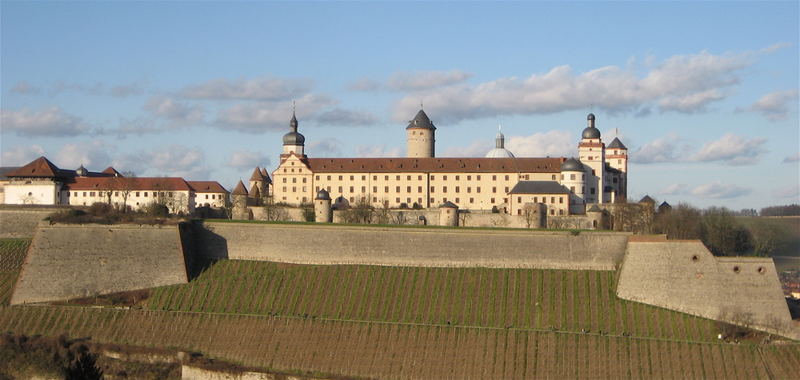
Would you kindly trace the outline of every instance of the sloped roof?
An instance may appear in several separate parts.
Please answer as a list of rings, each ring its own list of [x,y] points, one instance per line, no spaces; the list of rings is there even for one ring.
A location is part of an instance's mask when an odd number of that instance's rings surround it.
[[[320,173],[329,172],[357,172],[362,173],[366,172],[387,173],[399,172],[466,173],[485,173],[498,172],[502,173],[533,172],[560,173],[560,164],[566,159],[562,158],[308,158],[307,162],[310,169],[314,172]]]
[[[510,194],[560,194],[569,193],[569,190],[565,187],[557,182],[553,181],[519,181],[509,193]]]
[[[624,145],[616,136],[613,141],[607,146],[607,148],[614,149],[627,149],[625,145]]]
[[[65,185],[65,189],[70,190],[125,190],[142,191],[146,190],[161,191],[188,191],[192,190],[188,183],[181,178],[175,177],[76,177]]]
[[[265,179],[267,183],[272,184],[272,181],[266,168],[261,168],[261,173],[262,175]]]
[[[254,170],[249,180],[252,181],[260,181],[264,180],[264,177],[259,167],[257,166]]]
[[[234,195],[248,195],[248,192],[242,181],[243,180],[240,180],[234,189],[232,193]]]
[[[602,210],[595,204],[594,204],[586,211],[589,212],[602,212]]]
[[[109,175],[122,177],[123,175],[114,168],[111,165],[100,173],[106,174],[110,174]]]
[[[655,203],[655,200],[648,195],[646,195],[638,202],[641,203]]]
[[[441,208],[449,208],[456,209],[459,207],[449,201],[447,201],[445,202],[438,207]]]
[[[47,177],[54,178],[63,176],[60,169],[46,158],[42,156],[33,161],[17,169],[6,173],[6,177]]]
[[[228,191],[220,184],[216,181],[186,181],[189,185],[195,192],[202,193],[228,193]]]
[[[406,129],[426,129],[435,130],[436,128],[431,121],[427,115],[423,110],[420,110],[413,119],[409,121],[409,124]]]
[[[4,180],[8,178],[7,177],[6,173],[8,173],[16,170],[20,168],[21,167],[0,167],[0,180]]]

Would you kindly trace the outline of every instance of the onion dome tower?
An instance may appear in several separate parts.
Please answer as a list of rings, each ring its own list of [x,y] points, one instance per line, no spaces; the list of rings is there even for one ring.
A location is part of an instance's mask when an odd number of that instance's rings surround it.
[[[76,175],[80,177],[86,177],[88,174],[88,170],[82,165],[81,164],[77,170],[76,168]]]
[[[293,109],[293,114],[290,123],[290,132],[286,133],[283,137],[283,154],[287,155],[293,152],[294,153],[301,156],[304,156],[304,145],[305,139],[303,135],[298,132],[298,123],[295,112]]]
[[[407,157],[412,157],[416,158],[423,157],[435,157],[435,132],[436,128],[425,112],[421,108],[412,121],[411,119],[406,129],[407,137]]]
[[[515,157],[512,152],[504,148],[504,141],[505,139],[503,133],[498,128],[498,132],[495,139],[496,144],[494,149],[490,150],[485,156],[485,158],[513,158]]]

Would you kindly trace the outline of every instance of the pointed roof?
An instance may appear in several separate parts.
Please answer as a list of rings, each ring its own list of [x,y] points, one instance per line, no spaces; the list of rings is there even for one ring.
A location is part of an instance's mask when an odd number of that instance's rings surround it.
[[[266,182],[266,183],[271,184],[273,183],[266,168],[262,168],[261,170],[261,174],[262,174]]]
[[[250,195],[251,198],[260,198],[261,196],[260,192],[258,187],[254,184],[251,188]]]
[[[595,204],[594,204],[586,211],[589,212],[601,212],[601,209]]]
[[[436,128],[427,115],[421,108],[420,110],[413,119],[409,121],[409,124],[406,129],[426,129],[435,130]]]
[[[616,136],[613,141],[607,146],[607,148],[614,149],[627,149],[627,148]]]
[[[234,189],[232,193],[234,195],[243,195],[247,196],[248,192],[243,183],[241,179]]]
[[[654,204],[655,202],[655,200],[648,195],[646,195],[638,202],[641,203],[649,203]]]
[[[6,177],[61,177],[60,169],[43,156],[41,156],[33,161],[13,171],[6,173]]]
[[[123,175],[114,168],[111,166],[109,166],[109,167],[102,171],[101,173],[119,177],[123,177]]]
[[[250,178],[250,181],[263,181],[264,179],[264,177],[259,167],[257,166],[254,170]]]
[[[439,208],[449,208],[456,209],[459,207],[449,201],[447,201],[439,206]]]

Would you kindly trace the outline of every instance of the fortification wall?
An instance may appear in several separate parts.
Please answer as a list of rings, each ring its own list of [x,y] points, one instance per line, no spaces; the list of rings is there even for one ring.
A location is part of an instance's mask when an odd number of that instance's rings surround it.
[[[216,223],[210,221],[196,231],[198,252],[206,257],[271,261],[305,264],[353,264],[444,267],[548,268],[557,269],[612,270],[620,263],[627,244],[628,233],[584,232],[574,236],[565,232],[548,232],[429,228],[392,228],[325,225],[303,225],[236,223]]]
[[[776,269],[771,259],[738,257],[720,258],[714,257],[700,241],[646,241],[631,237],[620,272],[617,295],[621,298],[662,307],[712,319],[738,323],[749,320],[758,328],[780,332],[785,335],[800,338],[800,332],[792,329],[790,314],[782,292]]]
[[[187,282],[187,274],[179,231],[176,226],[99,225],[54,225],[38,227],[12,296],[11,304],[29,303],[62,300]]]
[[[39,222],[52,213],[59,211],[62,208],[27,208],[20,206],[16,207],[4,206],[0,210],[0,238],[15,238],[32,237]]]

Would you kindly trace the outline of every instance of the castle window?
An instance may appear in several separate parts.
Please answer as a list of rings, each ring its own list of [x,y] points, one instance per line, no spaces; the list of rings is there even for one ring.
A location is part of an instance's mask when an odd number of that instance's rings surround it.
[[[294,173],[295,169],[294,171],[294,168],[291,168],[291,172]]]
[[[315,192],[319,192],[320,188],[321,187],[317,186],[315,188]]]
[[[385,180],[389,180],[389,176],[387,174],[385,177]]]
[[[283,168],[283,172],[286,173],[287,171],[287,169],[285,168]]]
[[[361,187],[361,193],[363,193],[361,194],[366,193],[366,187],[364,186]]]
[[[559,197],[559,203],[562,204],[563,204],[563,197]]]
[[[618,154],[618,150],[615,150],[614,153],[615,155]]]
[[[306,188],[304,185],[302,188],[302,192],[306,193],[304,192],[306,192]]]
[[[460,187],[458,186],[455,187],[455,192],[458,193],[460,192]]]
[[[388,193],[389,191],[389,187],[387,186],[385,186],[385,193]]]
[[[418,180],[422,180],[422,176],[420,174],[418,177]],[[420,201],[421,203],[421,200]]]
[[[563,215],[564,214],[564,210],[563,209],[559,209],[559,215]]]
[[[587,158],[590,162],[593,158],[593,156],[588,156]]]
[[[445,181],[447,181],[447,177],[445,174],[443,177],[444,182]]]
[[[302,168],[298,168],[298,172],[302,173]]]
[[[430,187],[430,192],[433,193],[435,192],[435,187],[433,186]]]
[[[362,175],[361,179],[364,180],[366,180],[366,176],[364,175]]]
[[[460,180],[460,176],[458,175],[456,175],[455,178],[455,180]]]
[[[492,175],[492,180],[495,181],[496,181],[496,175]]]
[[[330,193],[331,189],[331,186],[327,186],[326,190]]]
[[[373,202],[377,202],[377,197],[373,197],[372,200]]]
[[[418,193],[421,193],[422,191],[422,186],[418,186]]]
[[[552,180],[556,180],[556,175],[552,175]]]
[[[140,196],[140,192],[136,192],[136,197],[139,197]],[[84,197],[86,194],[86,192],[84,192]]]
[[[496,187],[492,187],[492,193],[496,193]]]
[[[411,203],[411,198],[409,197],[406,202],[407,204]]]
[[[354,202],[354,197],[350,197],[349,199],[350,203]]]
[[[411,176],[409,174],[407,177],[408,182],[409,181],[411,180]]]
[[[555,211],[554,209],[550,209],[550,215],[555,215]]]
[[[287,191],[287,187],[285,185],[283,188],[282,186],[282,191],[285,192]]]
[[[283,183],[287,183],[287,178],[284,177],[282,180]]]
[[[574,180],[576,179],[576,175],[574,174],[570,174],[570,180]]]
[[[296,187],[293,186],[292,188],[292,192],[296,192]]]
[[[509,180],[509,176],[507,175],[505,175],[505,180],[508,181]]]
[[[593,176],[597,174],[596,173],[594,169],[593,168],[592,173]]]
[[[205,197],[205,199],[208,199],[208,194],[206,194]]]
[[[733,270],[735,273],[739,273],[740,271],[741,270],[739,266],[735,266],[734,265]]]
[[[435,203],[435,198],[430,198],[430,203],[433,203],[431,204]]]
[[[341,180],[339,181],[343,180],[343,176],[341,175],[340,175],[338,176],[338,180]]]
[[[377,186],[373,186],[372,192],[375,193],[377,193]]]
[[[474,203],[474,198],[470,198],[469,201],[470,204]]]
[[[518,197],[518,203],[521,203],[522,202],[522,198],[520,197]]]
[[[573,194],[575,192],[575,188],[576,187],[572,186],[571,185],[570,190]]]
[[[595,193],[595,189],[596,188],[592,187],[590,189],[590,194],[594,195]]]
[[[455,198],[455,203],[458,203],[456,204],[460,203],[460,198],[456,197],[458,198]]]
[[[307,183],[307,178],[303,177],[305,178],[302,178],[302,183]]]
[[[331,176],[329,174],[327,177],[327,180],[331,180]]]
[[[431,180],[435,180],[435,176],[433,175],[431,175],[430,178]]]
[[[352,186],[349,187],[349,192],[352,193],[354,192],[354,187]]]
[[[508,201],[508,199],[507,198],[503,198],[503,203],[507,203]]]
[[[354,176],[352,174],[350,177],[351,182],[352,181],[354,180]]]
[[[585,180],[585,174],[582,174],[581,176],[581,180]]]
[[[505,193],[508,193],[509,192],[509,188],[507,185],[504,189]]]
[[[377,176],[375,175],[373,175],[373,180],[377,180]]]
[[[443,186],[443,192],[445,192],[446,194],[447,190],[447,186]]]
[[[338,193],[342,194],[341,193],[343,192],[343,188],[344,187],[340,186],[338,188]]]
[[[555,197],[551,197],[551,203],[555,204],[553,203],[557,202],[555,201]]]
[[[481,180],[481,176],[479,175],[477,175],[476,178],[476,180],[480,181]]]
[[[495,202],[495,198],[491,198],[490,201],[490,203],[494,204]]]
[[[409,193],[411,192],[411,186],[407,186],[407,188],[406,192]]]
[[[90,192],[90,196],[93,196],[91,197],[95,196],[95,192]],[[31,194],[30,194],[28,195],[33,195]]]
[[[467,177],[467,180],[471,180],[471,176],[469,174]]]
[[[399,193],[400,191],[400,186],[396,186],[396,192]]]
[[[317,181],[320,180],[320,176],[318,175],[316,175],[315,178]]]
[[[303,203],[307,202],[307,197],[303,196],[305,197],[302,197],[302,201]]]
[[[400,198],[398,198],[400,197],[396,198],[396,203],[400,203]]]
[[[398,174],[396,177],[396,180],[400,181],[398,180],[400,180],[400,176]]]
[[[622,160],[620,159],[618,159],[618,164],[621,164],[622,162]]]
[[[518,215],[521,215],[522,210],[520,209],[518,209],[517,212]]]
[[[292,178],[292,183],[297,183],[297,178]]]
[[[534,197],[533,200],[534,203],[538,203],[538,197]]]
[[[480,187],[476,187],[476,192],[479,193],[481,192],[481,188]]]

